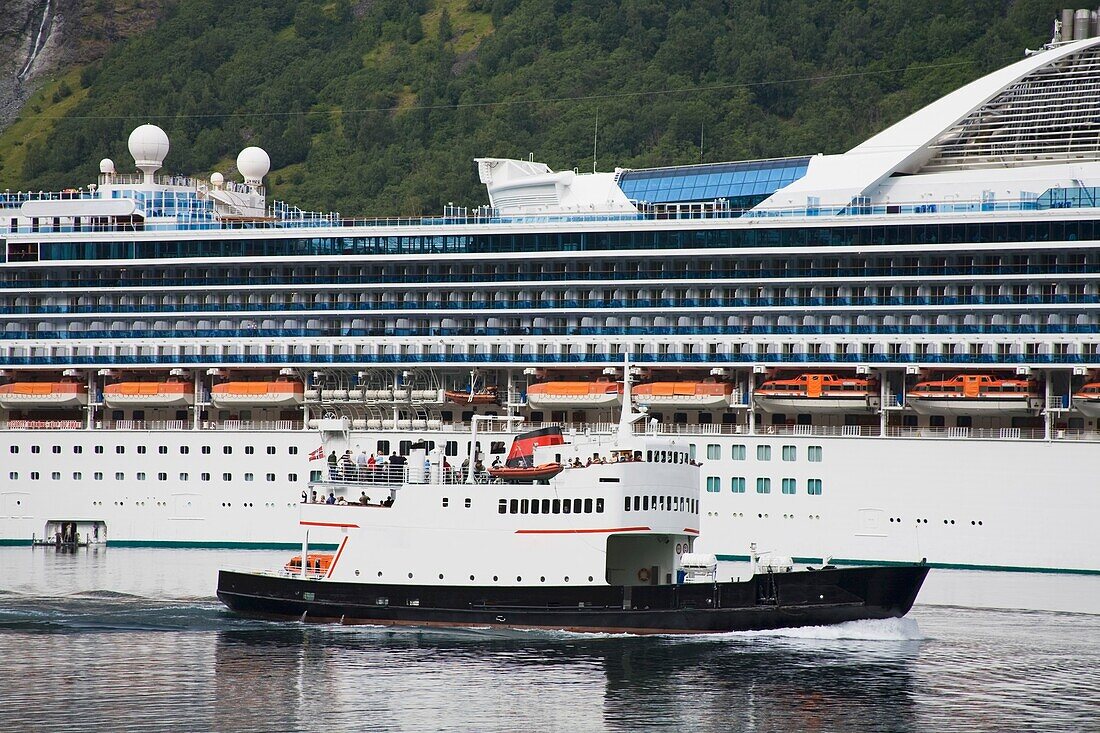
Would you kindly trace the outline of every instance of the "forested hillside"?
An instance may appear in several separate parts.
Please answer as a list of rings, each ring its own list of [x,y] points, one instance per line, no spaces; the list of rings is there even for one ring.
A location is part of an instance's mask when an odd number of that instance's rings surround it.
[[[51,125],[49,135],[21,144],[20,134],[0,133],[0,188],[55,188],[94,181],[99,159],[112,156],[123,171],[133,166],[125,147],[128,132],[147,120],[164,127],[173,143],[165,168],[186,173],[231,172],[236,151],[251,143],[268,149],[274,165],[268,183],[275,196],[303,206],[358,215],[435,213],[448,201],[473,205],[486,202],[471,159],[477,156],[533,156],[555,168],[592,168],[594,120],[599,117],[598,164],[601,169],[841,151],[960,84],[1012,61],[1048,39],[1057,6],[1032,0],[724,0],[183,0],[155,28],[114,46],[102,61],[72,71],[65,95],[48,95],[17,124]]]

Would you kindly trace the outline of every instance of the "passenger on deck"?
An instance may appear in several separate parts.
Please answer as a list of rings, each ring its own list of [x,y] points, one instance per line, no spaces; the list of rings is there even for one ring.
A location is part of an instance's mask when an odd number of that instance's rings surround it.
[[[329,496],[325,503],[329,505],[336,505],[336,498],[334,493],[330,492]]]
[[[330,480],[335,480],[337,475],[337,469],[338,459],[335,450],[333,450],[328,457],[327,461],[329,469],[329,476]]]
[[[383,500],[379,505],[385,507],[390,507],[393,505],[394,501],[393,497],[391,496]]]
[[[366,492],[361,492],[361,495],[359,499],[359,504],[363,506],[367,506],[370,502],[370,498],[364,493]]]
[[[368,458],[364,450],[360,450],[355,458],[356,468],[356,481],[362,481],[366,478]]]
[[[340,458],[340,469],[342,476],[342,480],[352,480],[354,476],[355,464],[352,456],[351,449],[345,451],[344,455]]]
[[[400,482],[403,478],[403,471],[406,461],[405,457],[394,452],[390,457],[388,463],[390,467],[390,480],[393,482]]]
[[[314,503],[314,504],[318,503],[318,495],[316,490],[312,490],[311,493],[310,503]]]

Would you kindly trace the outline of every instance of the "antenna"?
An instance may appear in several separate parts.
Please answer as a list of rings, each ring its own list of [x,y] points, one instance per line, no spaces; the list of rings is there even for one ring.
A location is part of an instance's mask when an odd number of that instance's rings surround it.
[[[596,173],[597,155],[598,126],[598,105],[596,109],[594,133],[593,150],[593,173]]]

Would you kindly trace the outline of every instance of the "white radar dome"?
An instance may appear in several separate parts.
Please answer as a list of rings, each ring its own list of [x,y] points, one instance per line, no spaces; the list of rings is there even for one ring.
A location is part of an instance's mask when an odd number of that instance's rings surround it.
[[[210,182],[214,187],[219,188],[224,184],[224,176],[219,172],[214,172],[210,177]]]
[[[265,150],[254,146],[243,149],[239,154],[236,162],[238,170],[242,175],[247,183],[259,184],[263,177],[270,171],[270,159]]]
[[[145,124],[135,129],[130,135],[128,141],[128,148],[135,161],[137,168],[150,173],[160,168],[169,151],[169,140],[165,132],[160,128],[151,124]]]
[[[100,173],[105,174],[111,174],[115,173],[115,165],[113,161],[109,158],[105,158],[100,161],[99,167]]]

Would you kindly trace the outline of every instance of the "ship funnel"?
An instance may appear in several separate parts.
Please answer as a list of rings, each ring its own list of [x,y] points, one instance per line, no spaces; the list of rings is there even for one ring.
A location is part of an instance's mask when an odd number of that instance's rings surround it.
[[[1088,38],[1091,25],[1091,12],[1086,9],[1080,9],[1075,12],[1073,22],[1073,40],[1083,40]]]

